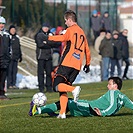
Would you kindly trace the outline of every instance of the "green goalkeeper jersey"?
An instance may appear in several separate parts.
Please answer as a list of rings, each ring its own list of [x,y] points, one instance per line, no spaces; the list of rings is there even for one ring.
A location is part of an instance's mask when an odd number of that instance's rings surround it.
[[[91,109],[94,110],[94,108],[98,108],[100,111],[102,116],[109,116],[114,114],[119,111],[122,107],[126,107],[132,109],[133,111],[133,102],[124,94],[118,90],[108,90],[107,93],[106,93],[99,98],[95,100],[90,101],[86,100],[78,100],[78,101],[76,104],[73,100],[69,100],[68,103],[68,105],[71,115],[76,116],[92,116],[94,111],[89,110]]]

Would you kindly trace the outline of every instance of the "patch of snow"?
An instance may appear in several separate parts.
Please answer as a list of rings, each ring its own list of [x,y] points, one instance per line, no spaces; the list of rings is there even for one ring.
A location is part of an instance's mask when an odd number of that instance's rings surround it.
[[[95,66],[90,66],[90,72],[86,74],[82,69],[74,82],[74,84],[88,83],[95,82],[100,82],[101,80],[101,73],[100,66],[99,65]],[[17,74],[17,81],[16,86],[20,88],[20,89],[24,88],[33,89],[38,88],[38,83],[37,76],[26,76],[19,74]],[[130,79],[133,79],[133,66],[129,66],[129,69],[127,75]],[[122,66],[122,75],[124,70],[124,68],[126,67]],[[117,72],[115,69],[115,74],[117,74]],[[83,70],[83,67],[82,68]]]

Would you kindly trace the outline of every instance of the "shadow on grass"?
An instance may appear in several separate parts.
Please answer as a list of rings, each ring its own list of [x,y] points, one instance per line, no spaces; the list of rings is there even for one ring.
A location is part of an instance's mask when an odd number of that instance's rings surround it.
[[[133,115],[133,113],[118,113],[120,114],[116,114],[110,117],[122,116],[128,116]]]
[[[43,114],[39,115],[35,115],[34,117],[43,118],[56,118],[58,116],[51,116]],[[74,116],[69,115],[65,116],[68,118],[72,117]]]
[[[133,114],[133,113],[119,113],[121,114],[117,114],[110,116],[106,116],[108,117],[112,117],[125,116],[132,116]],[[45,114],[40,114],[42,115],[38,115],[34,116],[37,117],[41,118],[39,117],[44,118],[56,118],[58,116],[47,116],[49,115],[45,116],[43,115]],[[70,118],[74,118],[74,116],[68,115],[65,117]],[[100,117],[98,116],[93,116],[94,117]],[[88,117],[92,117],[92,116],[88,116]],[[83,116],[78,116],[81,117]],[[76,116],[75,118],[77,118]]]

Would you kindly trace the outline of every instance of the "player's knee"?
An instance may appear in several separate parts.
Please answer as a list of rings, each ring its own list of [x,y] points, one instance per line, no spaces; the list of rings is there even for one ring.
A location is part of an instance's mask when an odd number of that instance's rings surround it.
[[[56,91],[60,92],[62,87],[62,83],[59,84],[53,87],[55,92],[58,92]]]
[[[54,86],[53,85],[53,90],[56,92],[58,92],[58,85]]]
[[[59,92],[59,96],[64,95],[65,94],[66,96],[67,92]]]

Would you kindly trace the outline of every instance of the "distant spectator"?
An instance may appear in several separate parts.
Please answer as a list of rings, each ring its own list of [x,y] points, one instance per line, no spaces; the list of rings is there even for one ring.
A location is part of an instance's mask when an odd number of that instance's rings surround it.
[[[56,28],[51,28],[50,31],[49,35],[55,35],[56,31]],[[51,33],[53,34],[50,34]]]
[[[107,11],[105,12],[104,12],[103,16],[101,22],[102,20],[102,28],[103,28],[107,31],[111,32],[112,31],[111,26],[112,26],[110,17],[109,16],[109,12]]]
[[[45,86],[46,88],[46,92],[53,92],[52,87],[52,78],[51,74],[52,70],[52,49],[53,47],[57,47],[59,45],[56,45],[57,42],[47,40],[47,41],[45,40],[46,36],[46,35],[50,35],[50,27],[49,23],[45,22],[47,23],[43,23],[41,28],[37,34],[35,36],[35,41],[37,45],[36,48],[36,56],[38,64],[37,65],[37,74],[38,78],[39,90],[40,92],[44,92]],[[46,72],[46,78],[45,80],[44,71]],[[44,81],[46,81],[46,84],[44,84]]]
[[[115,70],[115,66],[117,66],[117,73],[118,77],[122,78],[121,77],[122,69],[121,71],[122,63],[122,42],[119,37],[119,32],[115,30],[114,32],[113,30],[112,46],[113,44],[114,52],[114,56],[115,57],[111,58],[111,67],[110,76],[112,76],[112,77],[117,75],[114,74]]]
[[[8,71],[7,82],[7,88],[11,89],[12,88],[16,89],[17,88],[16,85],[16,80],[18,68],[18,62],[21,62],[22,60],[22,55],[20,41],[19,37],[16,32],[16,27],[13,25],[12,24],[9,28],[9,32],[11,39],[11,61],[9,65]]]
[[[100,35],[96,38],[95,42],[94,47],[97,53],[96,55],[98,55],[96,57],[99,61],[100,67],[102,68],[102,62],[101,59],[102,61],[101,56],[99,53],[101,52],[99,52],[99,48],[101,44],[101,42],[104,38],[106,34],[106,33],[105,29],[101,29],[100,31]],[[101,71],[102,74],[102,69]],[[102,75],[101,76],[102,78]]]
[[[61,26],[57,26],[56,31],[55,35],[56,34],[57,35],[61,35],[63,30],[65,29]]]
[[[42,27],[39,31],[35,36],[35,41],[37,45],[36,50],[36,56],[38,64],[37,65],[37,72],[38,80],[39,88],[40,92],[44,92],[45,87],[44,80],[45,80],[44,75],[44,70],[46,73],[46,91],[48,92],[52,92],[52,79],[51,75],[52,69],[52,59],[51,46],[49,46],[45,44],[46,42],[44,41],[45,35],[49,35],[50,31],[49,30],[50,26],[49,23],[43,23]],[[48,43],[49,45],[49,42]]]
[[[98,18],[99,17],[101,17],[101,12],[99,10],[97,13]]]
[[[101,23],[101,17],[98,17],[98,16],[97,12],[98,14],[97,10],[93,10],[91,20],[91,27],[93,31],[94,36],[94,40],[99,36],[101,27],[102,26]]]
[[[99,48],[100,53],[102,57],[102,69],[101,67],[102,73],[101,72],[102,77],[102,81],[107,80],[109,75],[109,71],[110,57],[111,59],[114,55],[112,54],[114,54],[113,47],[111,40],[111,33],[109,32],[107,32],[105,38],[103,39]]]
[[[129,44],[127,38],[128,30],[126,29],[124,29],[120,35],[120,39],[122,40],[122,58],[126,65],[124,71],[124,73],[122,78],[125,79],[129,79],[127,76],[128,69],[130,64],[129,59]]]
[[[101,29],[100,31],[100,35],[96,38],[94,47],[98,54],[99,54],[99,47],[101,43],[101,42],[104,38],[106,34],[106,30],[105,29]]]
[[[6,21],[4,17],[0,16],[0,100],[9,100],[5,94],[5,90],[4,90],[6,78],[7,76],[8,67],[10,62],[10,36],[8,32],[6,32],[4,28],[5,26]]]

